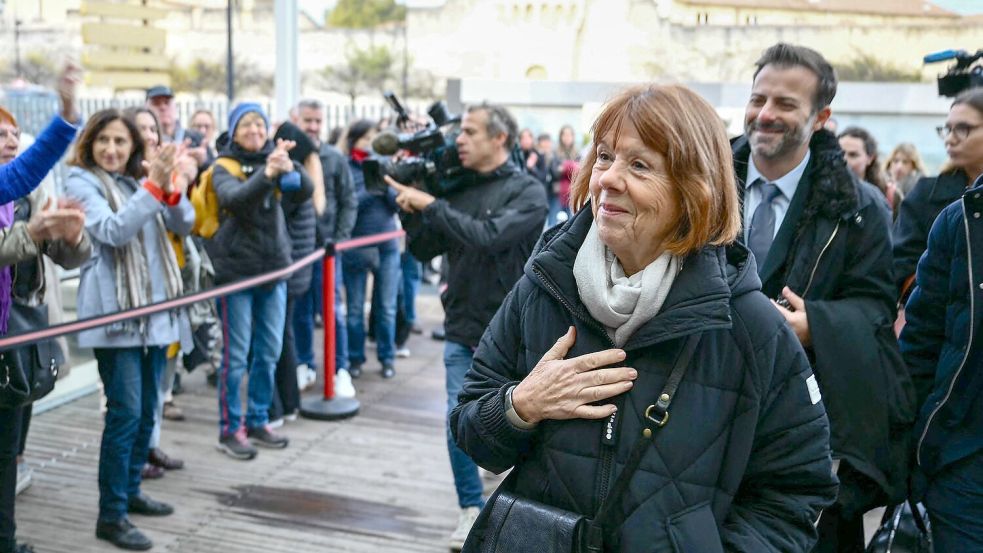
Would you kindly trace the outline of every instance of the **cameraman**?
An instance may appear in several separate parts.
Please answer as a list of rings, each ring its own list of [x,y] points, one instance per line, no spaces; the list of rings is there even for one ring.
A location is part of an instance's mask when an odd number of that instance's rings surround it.
[[[408,215],[403,218],[411,254],[423,261],[447,253],[449,266],[448,286],[442,297],[445,313],[446,340],[444,356],[449,413],[455,405],[479,339],[508,292],[519,278],[544,225],[548,209],[543,186],[509,161],[517,133],[517,125],[506,109],[496,105],[483,104],[469,107],[463,116],[460,133],[456,140],[459,159],[463,168],[473,173],[472,183],[439,199],[421,190],[400,184],[387,176],[386,181],[398,194],[395,201]],[[459,551],[483,503],[483,486],[475,463],[454,444],[448,430],[448,445],[461,513],[457,527],[450,539],[451,548]]]

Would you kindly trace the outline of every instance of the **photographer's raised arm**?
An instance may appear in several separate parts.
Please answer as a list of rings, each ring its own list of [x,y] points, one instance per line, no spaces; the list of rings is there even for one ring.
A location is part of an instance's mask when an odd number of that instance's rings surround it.
[[[479,219],[453,208],[446,200],[437,199],[422,211],[424,225],[439,230],[447,239],[473,248],[491,253],[507,249],[542,226],[547,210],[547,202],[544,188],[540,186],[526,186],[507,201],[507,203],[486,219]]]

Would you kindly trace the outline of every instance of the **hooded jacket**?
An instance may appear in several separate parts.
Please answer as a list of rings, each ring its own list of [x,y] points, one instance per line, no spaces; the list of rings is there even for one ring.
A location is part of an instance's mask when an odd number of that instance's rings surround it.
[[[517,429],[505,417],[504,393],[524,378],[569,326],[577,327],[576,342],[567,359],[614,347],[603,328],[580,301],[573,270],[576,255],[594,219],[589,205],[567,222],[547,233],[483,337],[449,423],[457,444],[480,465],[497,473],[515,466],[515,492],[520,496],[592,517],[624,465],[642,427],[643,412],[659,397],[680,347],[692,334],[703,333],[669,410],[670,421],[656,433],[620,504],[624,522],[619,528],[605,528],[605,551],[633,552],[806,552],[816,540],[814,524],[823,508],[834,500],[836,488],[828,442],[828,425],[822,401],[816,392],[810,393],[811,368],[797,340],[760,290],[753,259],[742,246],[706,248],[687,256],[660,312],[627,340],[625,364],[639,372],[632,390],[612,399],[618,410],[613,419],[544,421],[531,431]],[[475,552],[489,509],[484,509],[464,550]]]
[[[899,353],[892,325],[895,318],[895,288],[892,277],[891,215],[883,196],[874,186],[858,181],[847,167],[835,136],[824,129],[814,134],[810,142],[811,157],[766,260],[757,260],[764,295],[779,300],[785,285],[804,299],[812,344],[806,349],[825,401],[831,425],[831,444],[834,457],[841,459],[839,504],[845,517],[858,516],[873,507],[903,500],[907,495],[910,431],[915,415],[913,386]],[[733,141],[735,171],[741,196],[744,192],[750,151],[746,136]]]

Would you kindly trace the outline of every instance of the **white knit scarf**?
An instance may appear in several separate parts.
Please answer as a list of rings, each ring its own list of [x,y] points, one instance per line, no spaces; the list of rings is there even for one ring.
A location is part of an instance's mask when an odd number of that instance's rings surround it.
[[[629,277],[625,275],[622,265],[601,240],[595,222],[591,227],[577,255],[573,270],[580,297],[590,314],[604,326],[617,347],[622,347],[637,329],[658,314],[681,267],[679,258],[667,252],[660,256],[641,271]]]

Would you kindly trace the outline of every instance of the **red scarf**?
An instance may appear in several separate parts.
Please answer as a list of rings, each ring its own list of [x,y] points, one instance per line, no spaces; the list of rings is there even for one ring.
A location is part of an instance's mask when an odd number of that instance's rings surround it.
[[[353,148],[350,155],[351,159],[352,159],[358,163],[362,163],[365,159],[371,156],[370,152],[357,148]]]

